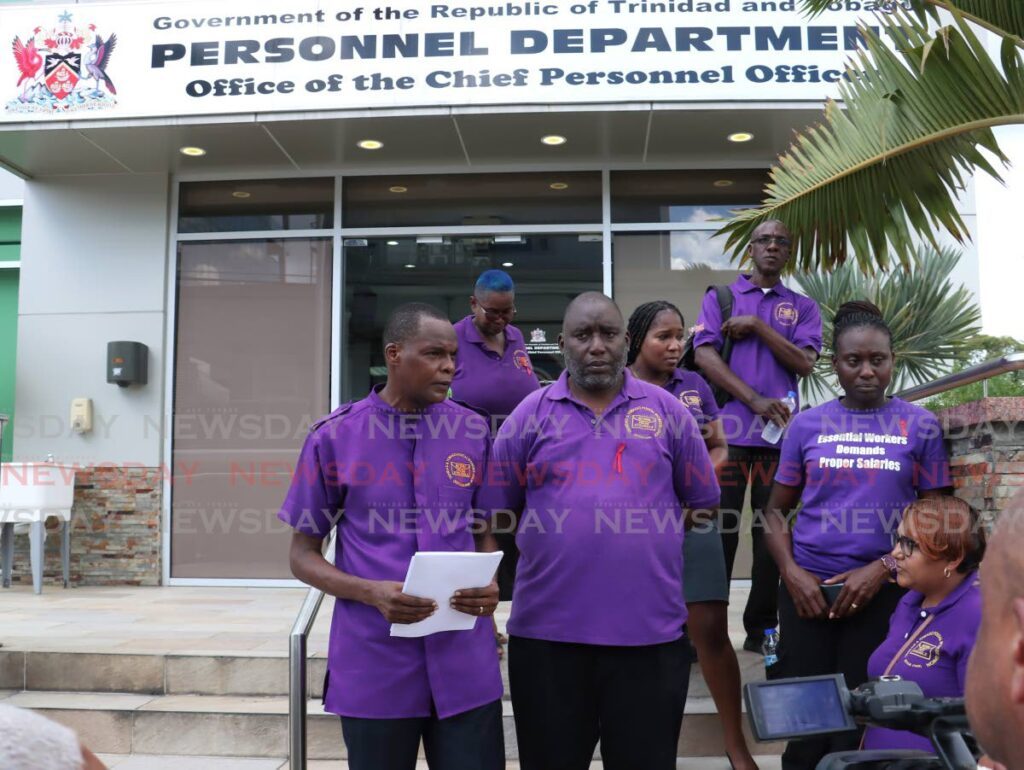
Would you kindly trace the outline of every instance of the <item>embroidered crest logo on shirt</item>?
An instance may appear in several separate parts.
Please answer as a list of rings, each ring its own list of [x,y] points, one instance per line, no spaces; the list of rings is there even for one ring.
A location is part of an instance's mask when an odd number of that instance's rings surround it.
[[[452,453],[445,459],[445,471],[448,478],[453,484],[460,487],[467,488],[472,485],[476,474],[475,462],[468,455],[461,453]]]
[[[798,321],[798,311],[792,303],[788,302],[782,302],[775,306],[774,312],[775,320],[784,326],[792,326]]]
[[[664,426],[662,418],[653,408],[642,406],[638,406],[628,411],[625,418],[625,426],[627,431],[632,437],[647,439],[659,437],[662,433]]]
[[[912,668],[922,668],[931,667],[938,663],[944,641],[942,634],[936,631],[931,631],[918,638],[904,656],[904,664]]]
[[[681,403],[688,408],[700,408],[703,402],[698,392],[694,390],[688,390],[680,393],[678,397]]]
[[[522,370],[531,376],[533,373],[531,363],[528,354],[522,350],[516,350],[513,356],[513,360],[517,368]]]

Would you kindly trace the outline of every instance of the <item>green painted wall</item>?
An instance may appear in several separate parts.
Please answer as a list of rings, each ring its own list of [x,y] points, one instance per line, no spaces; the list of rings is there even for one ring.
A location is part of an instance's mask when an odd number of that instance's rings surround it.
[[[19,269],[0,267],[0,412],[13,417],[14,407],[15,373],[17,334]],[[16,208],[0,209],[0,263],[20,260],[21,223],[21,208]],[[9,425],[4,436],[1,460],[11,460],[13,445],[12,430]]]

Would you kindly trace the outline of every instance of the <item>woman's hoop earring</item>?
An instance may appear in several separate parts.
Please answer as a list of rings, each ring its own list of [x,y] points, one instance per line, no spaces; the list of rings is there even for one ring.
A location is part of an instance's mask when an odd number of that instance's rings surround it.
[[[947,566],[943,571],[944,576],[946,579],[950,578],[952,573],[951,572],[950,568]]]

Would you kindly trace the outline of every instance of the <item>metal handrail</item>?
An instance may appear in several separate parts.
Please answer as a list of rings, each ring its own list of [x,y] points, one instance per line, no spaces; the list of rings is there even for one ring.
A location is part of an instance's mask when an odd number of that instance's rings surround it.
[[[310,586],[289,635],[289,691],[288,724],[289,770],[307,770],[307,640],[324,598],[324,591]],[[332,530],[324,555],[329,562],[334,563],[336,530]]]
[[[996,358],[923,384],[911,387],[894,395],[906,401],[914,401],[949,391],[950,390],[1010,372],[1024,369],[1024,351],[1019,351]]]

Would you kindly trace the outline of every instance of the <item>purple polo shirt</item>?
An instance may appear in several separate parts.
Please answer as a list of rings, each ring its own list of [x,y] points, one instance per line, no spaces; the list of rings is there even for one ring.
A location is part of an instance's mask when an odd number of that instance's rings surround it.
[[[549,388],[531,394],[515,409],[496,436],[480,506],[486,509],[507,509],[520,513],[516,541],[520,551],[509,631],[516,636],[553,641],[603,645],[634,646],[664,643],[680,638],[687,612],[681,591],[684,527],[681,507],[704,509],[718,506],[719,487],[697,424],[676,398],[659,387],[637,380],[627,369],[623,388],[600,418],[571,395],[566,371]]]
[[[893,397],[882,408],[869,410],[847,410],[837,399],[795,415],[784,437],[775,481],[790,486],[803,486],[802,505],[792,535],[794,558],[799,566],[824,579],[874,561],[891,550],[891,533],[897,529],[904,507],[918,497],[921,491],[951,486],[950,474],[941,426],[933,412]]]
[[[505,348],[501,356],[486,346],[470,315],[454,324],[458,340],[455,374],[451,386],[452,396],[460,401],[482,410],[498,420],[504,419],[527,395],[540,387],[528,355],[522,333],[511,325],[505,326]]]
[[[289,492],[278,517],[300,532],[323,538],[337,526],[336,566],[346,573],[371,580],[404,581],[411,558],[418,551],[472,551],[476,549],[471,531],[473,501],[486,467],[489,445],[489,426],[482,416],[449,400],[412,415],[396,411],[373,392],[363,400],[343,406],[313,427],[301,452]],[[329,645],[326,711],[345,716],[371,718],[448,717],[499,699],[503,691],[490,618],[480,618],[472,631],[444,632],[417,639],[391,638],[390,625],[375,607],[339,598],[335,603]]]
[[[968,659],[974,646],[981,619],[982,603],[977,571],[967,575],[961,584],[935,607],[925,608],[921,606],[923,594],[909,590],[898,605],[891,619],[888,636],[869,658],[867,675],[873,679],[883,675],[896,675],[917,683],[926,697],[964,697]],[[865,733],[864,748],[871,750],[894,749],[916,749],[934,753],[934,748],[928,739],[911,732],[869,727]]]
[[[701,375],[693,371],[676,368],[663,388],[678,398],[685,408],[686,407],[697,422],[701,426],[719,419],[720,409],[714,397],[712,389]]]
[[[730,286],[734,299],[732,317],[750,315],[758,317],[795,346],[820,352],[822,339],[821,320],[818,306],[813,300],[792,290],[780,283],[766,292],[750,282],[749,276],[741,275]],[[763,397],[782,399],[791,391],[799,393],[797,376],[781,364],[758,335],[752,334],[745,339],[733,341],[729,364],[735,374]],[[722,409],[722,419],[727,441],[732,445],[777,448],[760,438],[765,422],[737,399],[730,399]],[[716,293],[711,289],[705,296],[695,329],[694,347],[711,344],[718,352],[722,349],[724,338],[721,328],[723,321]]]

